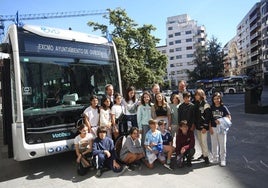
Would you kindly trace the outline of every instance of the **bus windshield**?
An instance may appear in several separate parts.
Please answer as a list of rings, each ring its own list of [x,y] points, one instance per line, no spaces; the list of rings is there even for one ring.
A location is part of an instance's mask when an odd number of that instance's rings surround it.
[[[88,60],[84,59],[60,58],[45,57],[23,56],[21,57],[21,69],[23,104],[23,108],[25,113],[31,110],[35,109],[47,108],[64,105],[65,107],[68,105],[74,106],[75,105],[89,105],[89,99],[92,94],[98,95],[100,96],[104,94],[104,88],[107,83],[113,83],[116,87],[118,78],[112,73],[116,72],[116,68],[115,64],[107,61]]]

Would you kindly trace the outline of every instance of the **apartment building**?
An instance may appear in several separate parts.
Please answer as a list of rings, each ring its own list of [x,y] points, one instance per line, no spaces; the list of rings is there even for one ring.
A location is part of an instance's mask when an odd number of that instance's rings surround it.
[[[261,40],[262,47],[262,56],[263,72],[263,76],[264,82],[267,86],[268,84],[268,0],[262,0],[261,3],[261,33],[262,41]]]
[[[256,3],[237,26],[237,33],[236,37],[237,37],[236,41],[238,52],[238,60],[237,64],[240,65],[240,74],[247,74],[254,69],[256,76],[263,80],[265,84],[268,84],[268,24],[268,0],[262,0]]]
[[[240,51],[238,50],[237,43],[237,38],[236,36],[228,42],[223,48],[223,56],[224,72],[224,76],[234,76],[241,75],[241,56],[239,53]]]
[[[174,16],[167,18],[166,27],[166,45],[157,47],[157,49],[168,57],[167,74],[165,78],[166,79],[171,81],[172,85],[177,85],[178,81],[183,79],[188,81],[188,71],[192,71],[196,66],[193,61],[194,57],[194,53],[197,45],[205,46],[206,38],[206,31],[204,26],[199,26],[196,21],[191,19],[189,15],[185,14]]]

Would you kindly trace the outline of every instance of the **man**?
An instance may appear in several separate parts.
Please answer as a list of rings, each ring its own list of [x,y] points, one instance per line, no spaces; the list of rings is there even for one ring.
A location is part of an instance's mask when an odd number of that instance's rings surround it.
[[[178,84],[178,90],[173,92],[172,95],[174,94],[178,94],[179,95],[180,103],[180,105],[183,101],[183,93],[187,91],[186,87],[187,85],[185,80],[181,80]]]
[[[110,99],[110,108],[113,106],[114,102],[114,89],[112,84],[107,84],[105,87],[105,92],[108,99]]]
[[[151,92],[152,98],[151,96],[152,102],[153,103],[155,103],[155,95],[160,92],[160,88],[159,84],[156,83],[152,85],[151,91],[152,93]]]

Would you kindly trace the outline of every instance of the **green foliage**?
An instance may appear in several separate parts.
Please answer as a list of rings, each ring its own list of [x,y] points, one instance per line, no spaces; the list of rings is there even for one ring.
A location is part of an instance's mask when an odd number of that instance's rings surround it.
[[[122,81],[123,89],[131,85],[135,86],[138,90],[150,86],[155,82],[162,84],[163,82],[163,77],[165,74],[166,66],[168,62],[166,56],[161,53],[156,49],[156,45],[160,40],[151,35],[152,30],[153,31],[157,29],[151,25],[144,25],[140,27],[131,19],[127,15],[126,11],[119,8],[114,10],[109,10],[109,16],[103,16],[109,20],[109,24],[113,27],[113,31],[111,33],[114,43],[116,44],[119,58],[121,75]],[[93,27],[93,30],[99,30],[105,35],[108,26],[93,22],[88,22],[88,26]]]
[[[192,81],[195,81],[201,79],[209,79],[223,76],[223,65],[222,61],[221,44],[216,41],[218,40],[214,37],[212,37],[212,39],[208,41],[206,47],[198,46],[195,52],[195,57],[194,61],[196,65],[195,69],[193,71],[189,71],[189,76]]]

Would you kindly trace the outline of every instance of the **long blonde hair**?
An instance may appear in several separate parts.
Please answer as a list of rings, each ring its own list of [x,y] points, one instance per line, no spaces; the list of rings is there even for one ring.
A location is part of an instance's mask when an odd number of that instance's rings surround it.
[[[167,107],[167,102],[165,100],[163,95],[161,94],[163,93],[158,92],[157,94],[156,92],[155,99],[155,104],[154,102],[155,109],[158,109],[160,107],[159,103],[157,99],[157,96],[160,95],[162,96],[162,102],[161,106],[163,107]]]

